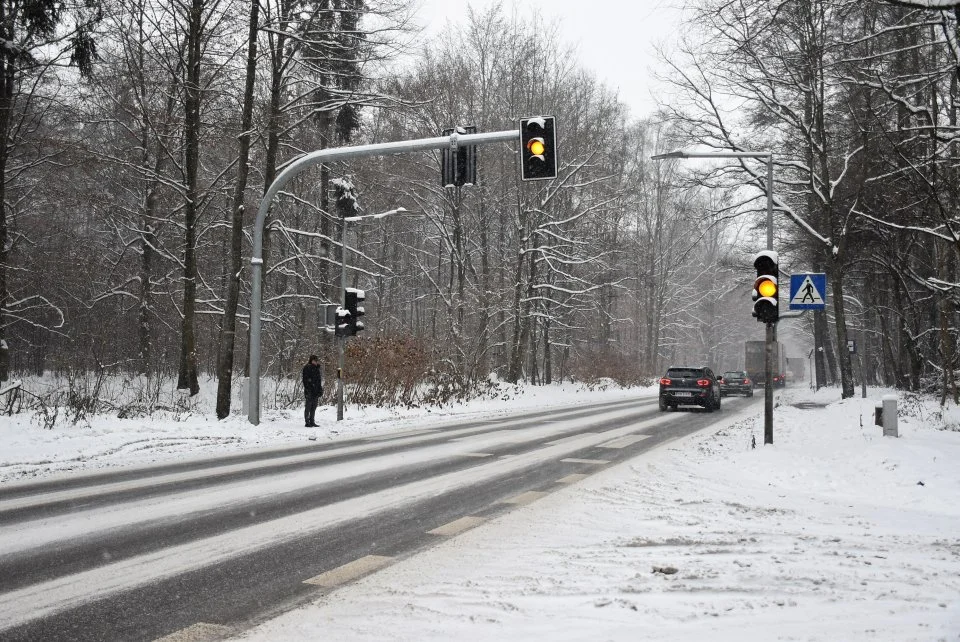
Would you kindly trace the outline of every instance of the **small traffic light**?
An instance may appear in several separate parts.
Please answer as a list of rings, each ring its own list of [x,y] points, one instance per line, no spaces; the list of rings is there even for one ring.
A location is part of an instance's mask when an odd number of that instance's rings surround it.
[[[365,291],[353,288],[347,288],[345,291],[345,300],[346,310],[349,315],[347,319],[348,331],[348,335],[355,336],[364,329],[364,324],[358,319],[365,314],[364,306],[358,305],[365,300]]]
[[[520,119],[521,165],[521,180],[533,180],[552,179],[557,177],[557,161],[555,131],[555,118],[550,115]]]
[[[753,294],[754,309],[752,314],[760,321],[766,323],[776,323],[779,318],[778,296],[779,292],[778,278],[779,274],[777,252],[766,250],[756,254],[754,262],[757,274],[754,285]]]
[[[446,187],[452,187],[471,186],[477,183],[477,145],[459,145],[454,153],[453,149],[448,147],[441,149],[441,186]],[[458,135],[475,134],[477,130],[476,126],[456,127]],[[455,129],[446,129],[442,131],[442,136],[450,136]]]
[[[349,311],[337,305],[334,312],[334,317],[333,321],[334,333],[336,337],[345,337],[350,335],[350,315]]]

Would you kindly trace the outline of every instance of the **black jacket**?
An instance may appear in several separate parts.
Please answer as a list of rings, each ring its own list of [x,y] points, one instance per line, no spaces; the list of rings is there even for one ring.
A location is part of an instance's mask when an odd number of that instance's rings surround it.
[[[323,394],[322,373],[320,366],[309,363],[304,366],[302,373],[302,379],[305,393],[319,396]]]

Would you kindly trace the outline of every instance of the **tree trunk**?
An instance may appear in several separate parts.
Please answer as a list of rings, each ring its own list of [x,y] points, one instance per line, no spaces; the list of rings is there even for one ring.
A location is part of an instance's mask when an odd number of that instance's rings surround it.
[[[249,171],[249,159],[257,52],[257,37],[259,17],[259,0],[250,2],[248,41],[248,52],[239,141],[237,180],[231,206],[231,239],[229,263],[231,270],[227,280],[221,341],[217,364],[218,384],[216,408],[217,419],[223,419],[230,415],[232,382],[236,336],[236,316],[238,307],[242,265],[242,254],[244,207],[246,189]]]
[[[851,357],[847,344],[847,334],[845,318],[845,308],[843,298],[843,282],[838,269],[834,269],[831,278],[835,319],[835,325],[840,372],[841,386],[841,398],[846,399],[854,396],[854,386]]]
[[[490,288],[491,284],[488,230],[486,225],[480,224],[479,234],[481,269],[479,300],[479,313],[477,351],[472,375],[472,379],[487,375],[489,370],[488,348],[489,340],[489,327],[491,315]],[[479,206],[480,210],[480,220],[485,222],[485,203],[481,193]]]
[[[825,386],[827,382],[826,367],[826,358],[824,340],[827,332],[826,311],[815,310],[813,313],[814,359],[814,373],[816,384],[816,389]]]
[[[6,187],[10,129],[13,114],[15,78],[15,64],[10,58],[11,54],[6,51],[0,52],[0,107],[0,381],[6,381],[9,377],[9,357],[10,353],[7,337],[7,308],[9,297],[8,289],[9,237],[6,205],[7,201]],[[0,15],[5,25],[6,16]],[[7,42],[13,42],[8,37]]]
[[[201,49],[203,0],[192,0],[189,20],[187,76],[185,86],[185,118],[184,127],[186,200],[184,210],[184,292],[182,318],[180,363],[177,389],[189,389],[191,397],[199,392],[195,328],[196,288],[197,283],[196,232],[199,193],[198,184],[201,91],[200,82]]]
[[[523,322],[523,311],[521,306],[523,287],[523,270],[525,254],[524,249],[526,245],[526,217],[525,210],[522,204],[518,202],[518,219],[517,234],[518,244],[515,271],[515,279],[513,284],[514,294],[512,308],[514,316],[512,341],[507,380],[511,383],[516,384],[522,376],[523,342],[523,330],[525,326]]]
[[[550,331],[551,327],[550,308],[549,301],[546,304],[546,312],[543,325],[544,361],[544,371],[543,380],[544,384],[548,385],[552,384],[552,352],[550,342]]]

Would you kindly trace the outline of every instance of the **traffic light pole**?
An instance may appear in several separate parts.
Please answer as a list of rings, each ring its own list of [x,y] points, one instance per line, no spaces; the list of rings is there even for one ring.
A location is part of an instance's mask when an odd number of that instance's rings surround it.
[[[342,421],[344,416],[344,387],[343,372],[345,365],[345,350],[347,337],[345,332],[341,336],[337,337],[338,343],[337,395],[337,421]],[[346,309],[346,286],[347,282],[346,271],[346,245],[345,245],[347,221],[345,217],[341,217],[341,233],[340,237],[341,251],[341,309]]]
[[[318,165],[334,161],[373,156],[381,156],[436,149],[451,148],[455,149],[460,145],[478,145],[519,140],[520,132],[515,130],[462,135],[453,132],[449,136],[318,150],[299,157],[284,168],[265,192],[259,206],[253,232],[253,247],[251,260],[250,347],[248,396],[249,404],[248,421],[257,426],[260,421],[260,366],[263,258],[263,233],[266,219],[275,198],[288,182],[305,170]],[[340,374],[343,367],[343,346],[341,342],[340,355]],[[341,282],[345,283],[345,262],[342,266]],[[338,397],[342,395],[342,378],[338,389]],[[337,413],[343,412],[341,406]]]
[[[764,444],[773,444],[773,409],[774,405],[773,384],[773,347],[776,337],[774,323],[767,323],[765,341],[765,379],[764,402]],[[767,169],[766,192],[766,250],[773,251],[773,152],[766,153]]]

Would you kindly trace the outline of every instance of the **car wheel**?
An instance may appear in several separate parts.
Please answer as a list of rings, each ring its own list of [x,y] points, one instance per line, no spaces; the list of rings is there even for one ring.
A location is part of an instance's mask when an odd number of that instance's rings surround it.
[[[753,397],[754,395],[753,391],[751,391],[744,396],[748,397]]]
[[[665,400],[661,397],[659,400],[659,410],[662,412],[666,411],[668,407],[668,405]]]
[[[722,396],[718,396],[716,403],[715,409],[719,410],[721,409],[722,401]]]

